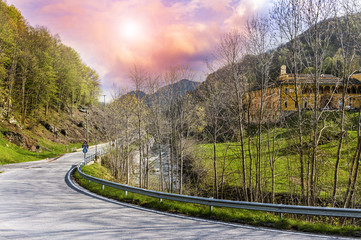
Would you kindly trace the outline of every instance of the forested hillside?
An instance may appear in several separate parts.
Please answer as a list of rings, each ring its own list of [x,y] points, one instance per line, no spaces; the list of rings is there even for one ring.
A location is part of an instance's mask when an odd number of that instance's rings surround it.
[[[101,112],[102,108],[95,108],[100,91],[99,77],[95,70],[84,64],[76,51],[62,43],[58,35],[52,35],[46,27],[39,26],[35,27],[31,26],[16,8],[0,0],[0,146],[1,155],[0,164],[21,161],[26,161],[55,156],[72,148],[68,143],[76,143],[85,140],[86,114],[77,110],[86,108],[90,110],[89,118],[89,137],[92,142],[99,140],[103,134],[101,126],[97,122],[105,117]],[[40,156],[35,154],[37,145],[40,145]],[[28,150],[34,152],[29,154]]]
[[[40,119],[47,119],[49,115],[63,111],[72,112],[74,107],[81,105],[92,105],[96,100],[100,92],[99,83],[99,78],[96,72],[88,66],[83,63],[78,54],[71,48],[62,44],[58,35],[53,35],[44,27],[31,27],[14,6],[9,6],[4,2],[0,0],[0,113],[0,117],[8,119],[12,117],[21,122],[21,124],[32,123]]]

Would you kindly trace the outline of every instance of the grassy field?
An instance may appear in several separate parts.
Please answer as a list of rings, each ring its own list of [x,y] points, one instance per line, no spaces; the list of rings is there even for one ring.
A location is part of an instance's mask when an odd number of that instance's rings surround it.
[[[272,140],[268,143],[269,136],[264,128],[261,137],[261,161],[262,187],[265,192],[271,192],[271,173],[270,156],[276,155],[275,168],[275,192],[279,194],[301,194],[300,179],[300,162],[292,128],[284,128],[274,127],[270,129],[270,135],[271,139],[275,136],[274,148]],[[325,123],[326,127],[320,140],[317,158],[317,170],[318,176],[316,185],[317,191],[319,197],[327,198],[331,197],[334,178],[334,170],[337,154],[337,149],[339,141],[337,124],[335,118],[329,117]],[[240,143],[234,142],[217,144],[217,161],[218,183],[224,174],[224,184],[231,188],[241,187],[241,150]],[[348,113],[347,118],[347,126],[349,130],[343,143],[342,153],[339,170],[338,189],[337,196],[340,200],[343,198],[348,181],[349,171],[349,166],[356,149],[357,143],[357,133],[351,125],[357,117],[357,113]],[[201,164],[207,171],[207,177],[203,179],[204,185],[213,186],[213,144],[209,143],[207,144],[198,144],[195,148],[191,150]],[[308,132],[304,137],[305,141],[304,154],[304,170],[306,175],[309,167],[308,160],[311,153],[311,137]],[[252,180],[254,184],[256,180],[255,166],[257,150],[257,137],[255,133],[251,138],[252,171]],[[247,138],[244,143],[245,147],[246,170],[247,182],[249,182],[250,168],[250,158]]]
[[[70,144],[66,146],[42,139],[38,139],[40,145],[48,149],[50,151],[45,151],[43,150],[39,151],[39,153],[26,150],[14,144],[7,141],[4,137],[0,131],[0,165],[14,163],[33,161],[49,158],[52,158],[64,153],[70,152],[72,148],[80,148],[82,143],[74,144]]]
[[[104,191],[100,184],[94,183],[80,177],[80,175],[76,172],[74,176],[77,182],[82,186],[95,193],[120,201],[138,205],[148,208],[179,214],[228,222],[275,228],[279,229],[294,230],[317,233],[330,234],[346,236],[360,236],[361,231],[361,227],[345,225],[340,227],[339,224],[324,224],[325,218],[313,218],[311,222],[291,219],[286,214],[281,220],[277,214],[267,213],[262,212],[237,209],[231,209],[214,207],[212,212],[209,207],[196,204],[191,204],[165,200],[161,202],[157,199],[136,194],[129,193],[125,196],[125,192],[117,189],[110,188],[105,186]],[[84,167],[83,172],[90,175],[112,181],[114,180],[110,173],[109,169],[102,167],[96,163]]]

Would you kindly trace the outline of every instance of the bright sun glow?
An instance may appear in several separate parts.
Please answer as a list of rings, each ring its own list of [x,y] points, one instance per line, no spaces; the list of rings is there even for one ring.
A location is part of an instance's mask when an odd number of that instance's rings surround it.
[[[127,21],[122,24],[121,31],[123,36],[127,39],[134,40],[138,38],[140,38],[142,32],[142,28],[140,24],[140,23],[133,21]]]

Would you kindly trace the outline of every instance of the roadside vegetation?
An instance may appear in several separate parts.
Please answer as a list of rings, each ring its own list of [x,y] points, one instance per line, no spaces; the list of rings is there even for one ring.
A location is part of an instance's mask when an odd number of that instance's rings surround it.
[[[323,218],[314,218],[312,222],[292,219],[287,215],[283,215],[282,219],[279,218],[278,214],[268,213],[257,211],[253,211],[238,209],[231,209],[215,207],[211,210],[209,206],[205,206],[197,204],[192,204],[166,200],[159,201],[159,199],[144,196],[127,192],[126,196],[124,191],[104,186],[104,190],[102,190],[102,185],[95,183],[89,181],[81,178],[77,171],[73,176],[77,182],[83,187],[97,194],[116,200],[131,204],[139,205],[143,207],[171,213],[214,220],[256,226],[273,228],[287,230],[295,230],[307,232],[327,234],[347,236],[358,237],[361,235],[361,227],[351,225],[329,224],[325,223]],[[111,181],[115,180],[108,168],[105,168],[96,163],[83,167],[83,172],[94,177],[101,178]]]
[[[8,141],[7,142],[0,131],[0,153],[1,151],[0,160],[0,165],[14,163],[33,161],[41,160],[42,159],[53,158],[57,156],[68,152],[72,152],[73,150],[81,147],[81,143],[75,144],[70,144],[66,145],[54,143],[55,142],[44,140],[46,139],[39,140],[39,144],[43,147],[38,152],[34,151],[36,152],[29,151],[14,144]]]
[[[296,146],[294,146],[291,132],[295,129],[282,127],[275,125],[269,130],[277,133],[276,139],[277,145],[277,149],[269,149],[268,130],[261,133],[261,147],[265,149],[265,161],[261,162],[264,170],[262,192],[264,201],[268,202],[272,202],[272,195],[274,190],[276,203],[289,204],[303,204],[299,200],[301,196],[301,191],[299,173],[300,166],[296,150]],[[333,186],[333,170],[330,166],[334,165],[337,158],[338,136],[334,126],[338,117],[339,113],[335,111],[326,113],[329,114],[321,122],[328,126],[325,130],[325,133],[319,146],[321,164],[319,166],[320,175],[318,177],[319,190],[319,195],[317,199],[318,204],[322,206],[331,206],[331,197],[330,190]],[[227,199],[238,199],[243,198],[237,190],[240,186],[241,172],[239,169],[239,159],[240,157],[239,142],[222,142],[217,144],[217,171],[219,174],[220,198]],[[188,193],[199,192],[207,196],[211,196],[214,191],[213,177],[214,151],[214,147],[212,143],[207,143],[203,144],[198,144],[189,149],[189,155],[193,158],[188,174],[201,176],[196,184],[188,184]],[[357,131],[354,131],[359,113],[353,112],[346,112],[348,130],[345,137],[346,141],[342,154],[350,157],[350,153],[355,153],[357,145]],[[339,195],[342,196],[346,193],[346,187],[349,180],[349,169],[350,165],[346,157],[340,160],[339,179]],[[245,141],[245,156],[248,160],[252,156],[256,156],[257,152],[257,136],[248,136],[252,144],[248,145]],[[274,173],[270,168],[271,164],[268,156],[276,156],[277,158],[274,164]],[[250,176],[250,170],[253,166],[247,160],[246,165],[246,175]],[[257,182],[255,174],[248,182]],[[198,162],[204,168],[198,169],[194,162]],[[274,188],[272,191],[272,178],[274,175]],[[305,119],[309,113],[304,111],[303,116]],[[304,150],[308,154],[309,148]]]

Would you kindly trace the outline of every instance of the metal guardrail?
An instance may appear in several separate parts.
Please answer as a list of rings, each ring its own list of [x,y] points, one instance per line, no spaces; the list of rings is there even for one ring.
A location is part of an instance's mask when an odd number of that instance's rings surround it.
[[[213,206],[262,211],[269,212],[275,212],[280,214],[282,218],[282,213],[295,214],[322,216],[344,217],[361,218],[361,209],[342,208],[320,207],[290,205],[264,203],[237,201],[215,199],[200,197],[183,195],[161,192],[134,187],[104,180],[85,174],[81,171],[82,167],[95,159],[95,154],[86,158],[83,162],[78,165],[78,173],[84,178],[88,180],[102,185],[102,187],[107,186],[125,191],[152,197],[157,198],[184,202]]]

